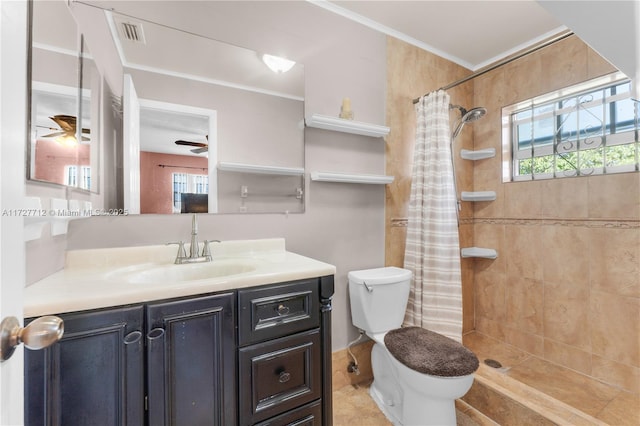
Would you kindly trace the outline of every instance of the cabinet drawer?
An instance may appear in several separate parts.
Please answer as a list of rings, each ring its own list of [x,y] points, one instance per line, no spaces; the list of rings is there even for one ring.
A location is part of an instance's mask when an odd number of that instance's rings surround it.
[[[321,356],[320,333],[317,329],[239,349],[240,404],[239,409],[241,425],[250,425],[310,402],[321,397]]]
[[[271,339],[313,328],[319,327],[319,287],[317,278],[292,282],[263,288],[247,289],[238,291],[239,315],[239,342],[240,346]]]
[[[321,401],[316,401],[314,402],[290,411],[257,424],[254,426],[318,426],[322,425],[322,410]]]

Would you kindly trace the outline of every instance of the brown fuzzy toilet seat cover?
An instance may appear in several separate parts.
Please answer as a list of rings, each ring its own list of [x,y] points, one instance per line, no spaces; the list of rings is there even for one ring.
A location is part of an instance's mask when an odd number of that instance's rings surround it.
[[[454,340],[434,332],[418,327],[403,327],[389,332],[385,335],[384,342],[389,352],[399,361],[406,366],[416,371],[434,376],[449,377],[465,376],[474,372],[479,368],[479,360],[474,353]]]

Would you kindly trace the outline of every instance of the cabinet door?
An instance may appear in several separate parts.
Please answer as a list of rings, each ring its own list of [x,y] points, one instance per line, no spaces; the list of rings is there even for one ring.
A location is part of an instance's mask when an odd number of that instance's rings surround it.
[[[144,424],[144,353],[142,327],[144,315],[142,305],[115,309],[59,315],[64,321],[65,332],[62,339],[50,347],[40,351],[25,350],[25,425],[43,426],[89,425],[102,426],[119,425],[138,426]]]
[[[235,356],[236,346],[234,328],[234,311],[235,297],[233,292],[211,296],[152,304],[147,306],[148,424],[155,426],[169,426],[232,425],[236,423],[236,365]]]

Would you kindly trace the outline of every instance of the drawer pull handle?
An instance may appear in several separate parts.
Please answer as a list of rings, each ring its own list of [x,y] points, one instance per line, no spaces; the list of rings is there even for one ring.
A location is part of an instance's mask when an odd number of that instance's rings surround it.
[[[133,344],[139,342],[142,337],[142,332],[140,331],[133,331],[125,336],[124,339],[124,344],[126,345]]]
[[[288,382],[291,378],[291,374],[285,371],[279,374],[279,376],[278,380],[280,383],[284,383]]]
[[[165,334],[165,330],[161,328],[154,328],[148,332],[147,337],[148,340],[155,340],[160,338]]]
[[[276,310],[278,315],[280,315],[280,316],[289,314],[290,310],[290,308],[282,304],[280,304],[277,308]]]

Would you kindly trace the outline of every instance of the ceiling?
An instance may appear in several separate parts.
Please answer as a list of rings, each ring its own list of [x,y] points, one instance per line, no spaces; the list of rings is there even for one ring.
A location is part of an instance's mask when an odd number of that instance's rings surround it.
[[[212,82],[220,83],[224,82],[236,86],[299,100],[304,99],[304,73],[303,66],[298,64],[284,74],[274,73],[263,62],[258,52],[184,31],[177,31],[165,25],[161,25],[148,21],[142,21],[112,11],[109,18],[113,20],[112,32],[111,36],[118,46],[121,64],[126,68],[163,70],[180,75],[191,75]],[[126,37],[122,25],[136,26],[144,41],[136,42]]]
[[[427,50],[474,71],[491,64],[525,48],[529,47],[566,29],[535,0],[511,0],[485,1],[437,0],[407,1],[398,0],[394,1],[312,1],[316,5]]]
[[[393,1],[342,1],[308,0],[308,4],[322,8],[386,34],[390,35],[427,50],[474,71],[539,42],[566,29],[534,0],[464,1],[453,0]],[[64,1],[49,2],[41,1],[36,9],[40,12],[36,17],[42,24],[42,34],[34,34],[34,39],[43,43],[73,49],[75,38],[72,30],[67,36],[60,29],[60,19],[50,19],[61,12],[69,18]],[[173,2],[166,2],[166,8],[153,8],[154,20],[178,28],[183,27],[185,18],[196,16],[207,16],[223,3],[211,2],[188,2],[191,14],[179,14],[172,8]],[[192,68],[196,66],[193,60],[174,60],[181,57],[181,52],[166,52],[171,43],[155,34],[155,27],[148,21],[144,26],[149,40],[159,39],[158,43],[166,54],[158,57],[172,60],[171,64],[184,64]],[[136,16],[143,10],[149,15],[148,4],[133,1],[116,3],[117,8]],[[121,51],[123,62],[144,63],[135,44]],[[207,34],[210,28],[199,26],[192,20],[187,20],[191,32]],[[211,57],[201,57],[202,69],[211,70],[211,64],[205,62]],[[168,68],[170,64],[153,63],[154,68]],[[90,3],[113,6],[102,0],[91,0]],[[248,3],[240,2],[233,6],[251,8]],[[180,69],[173,71],[197,74],[197,72]],[[271,89],[280,92],[290,92],[281,87]],[[46,27],[47,22],[55,22],[57,27]],[[195,38],[185,31],[181,36]],[[254,54],[245,56],[256,59]],[[252,82],[240,82],[252,86]],[[187,7],[180,10],[185,13]]]
[[[535,0],[361,0],[357,1],[325,0],[305,0],[310,4],[327,10],[427,50],[474,71],[495,62],[560,32],[567,29]],[[144,1],[80,0],[81,1],[124,12],[132,16],[147,16],[149,20],[216,39],[216,31],[206,19],[195,19],[220,13],[228,13],[233,16],[232,8],[246,14],[261,13],[271,10],[277,14],[283,3],[275,0],[273,8],[256,8],[254,3],[249,1],[167,1],[162,3],[163,7],[151,7]],[[254,16],[252,25],[275,29],[268,21],[272,16]],[[303,3],[299,0],[293,3]]]

